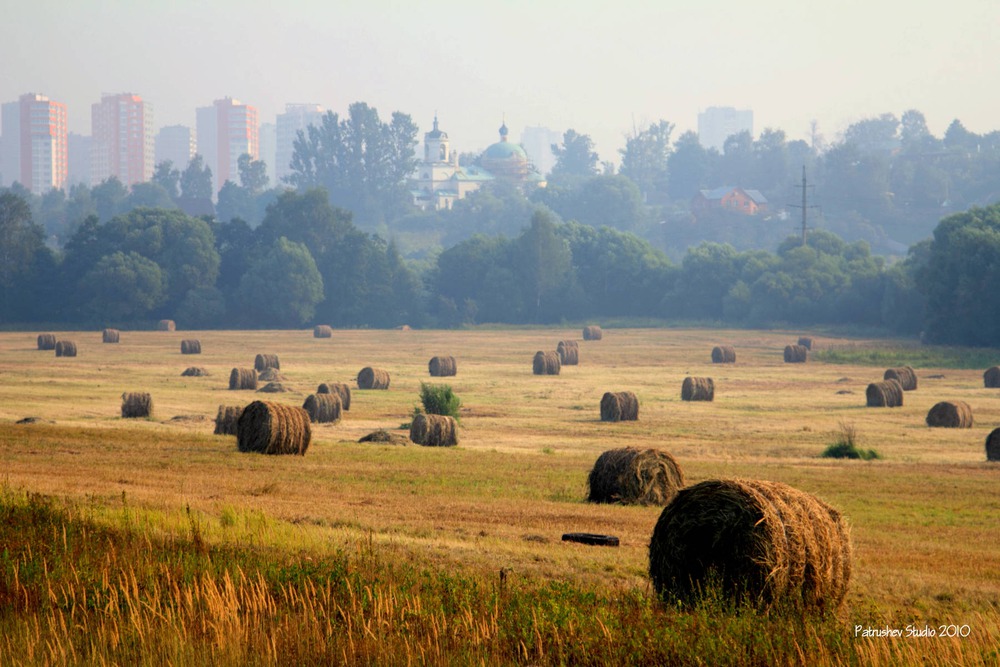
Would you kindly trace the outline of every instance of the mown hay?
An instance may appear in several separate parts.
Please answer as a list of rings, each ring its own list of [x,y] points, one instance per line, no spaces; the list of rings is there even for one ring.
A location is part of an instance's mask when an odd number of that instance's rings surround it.
[[[151,416],[153,407],[151,394],[139,392],[124,392],[122,396],[121,414],[122,418],[146,418]]]
[[[799,337],[797,344],[804,347],[808,350],[812,350],[813,340],[811,337]]]
[[[390,383],[390,374],[386,370],[370,367],[365,367],[358,373],[357,382],[359,389],[375,389],[388,390]]]
[[[988,461],[1000,461],[1000,428],[995,428],[988,436],[985,443],[986,457]]]
[[[927,414],[926,422],[929,427],[962,428],[971,428],[973,424],[973,415],[971,407],[964,401],[943,401],[934,405]]]
[[[338,394],[324,393],[326,394],[310,394],[306,399],[303,406],[313,423],[334,423],[340,421],[342,408],[340,398]]]
[[[284,382],[287,378],[279,371],[273,368],[268,368],[258,373],[258,382]]]
[[[254,366],[256,371],[261,372],[269,368],[280,369],[280,363],[277,354],[256,354]]]
[[[379,429],[360,438],[358,442],[366,442],[383,443],[395,445],[409,445],[411,441],[408,436],[398,433],[394,433],[384,429]]]
[[[311,440],[311,429],[308,413],[302,408],[264,401],[254,401],[245,407],[237,423],[237,447],[240,452],[255,452],[267,454],[294,454],[305,455]]]
[[[457,365],[454,356],[435,356],[430,359],[428,366],[430,376],[435,377],[440,377],[455,376],[457,373]]]
[[[694,377],[689,376],[684,379],[682,383],[682,388],[681,397],[683,401],[708,401],[710,402],[714,400],[714,382],[712,378]]]
[[[61,340],[56,342],[54,348],[56,357],[77,357],[77,347],[75,342],[71,341],[63,341]]]
[[[595,340],[602,340],[603,334],[601,327],[596,325],[584,326],[582,333],[583,340],[588,341]]]
[[[765,606],[779,601],[806,610],[836,609],[842,602],[849,586],[852,556],[848,527],[838,511],[811,495],[781,483],[756,480],[709,480],[681,490],[659,517],[650,541],[649,570],[656,592],[664,601],[690,603],[707,593],[718,591],[731,600]]]
[[[201,347],[200,340],[194,339],[186,339],[181,341],[181,354],[201,354]]]
[[[57,340],[55,334],[47,333],[37,335],[37,350],[54,350],[56,345]]]
[[[453,417],[444,415],[426,414],[415,415],[411,423],[410,432],[410,439],[418,445],[439,447],[446,446],[456,446],[458,442],[457,422]]]
[[[286,387],[282,382],[269,382],[257,390],[260,393],[284,393],[292,390],[290,387]]]
[[[236,435],[238,421],[243,412],[243,406],[231,406],[219,405],[217,415],[215,421],[214,435]]]
[[[198,377],[210,375],[209,374],[206,369],[199,367],[189,367],[182,372],[181,376],[186,377]]]
[[[866,390],[866,395],[867,407],[901,407],[903,404],[904,390],[900,382],[896,378],[882,381],[869,384]]]
[[[536,375],[559,375],[561,366],[559,356],[556,352],[549,352],[537,351],[533,359],[533,373]]]
[[[606,451],[598,457],[588,477],[589,494],[588,501],[599,503],[615,503],[639,505],[667,505],[684,485],[684,475],[676,460],[667,451],[626,447]]]
[[[102,331],[102,342],[106,344],[116,344],[120,342],[120,331],[116,329],[107,328]]]
[[[911,391],[917,389],[917,377],[913,368],[908,366],[903,367],[887,369],[884,374],[883,380],[895,380],[899,382],[904,391]]]
[[[714,347],[711,354],[712,362],[715,363],[736,363],[736,355],[734,347],[724,345]]]
[[[229,390],[257,390],[257,374],[254,369],[238,368],[233,368],[230,375],[229,386]]]
[[[316,394],[337,394],[340,399],[343,411],[349,411],[351,403],[351,391],[349,386],[345,383],[323,383],[318,386]]]
[[[157,326],[157,330],[162,331],[166,331],[171,332],[176,331],[176,325],[174,321],[165,319],[159,321]]]
[[[787,345],[784,349],[784,359],[785,363],[803,363],[807,362],[808,354],[808,348],[802,345]]]
[[[985,371],[983,376],[985,388],[1000,388],[1000,366],[993,366]]]
[[[561,365],[579,365],[579,346],[578,341],[572,340],[563,340],[558,343],[556,352],[559,356]]]
[[[333,330],[329,325],[318,325],[314,327],[313,334],[314,338],[332,338]]]
[[[639,404],[636,395],[628,390],[623,392],[606,392],[603,396],[600,405],[601,421],[613,422],[624,421],[638,421]]]

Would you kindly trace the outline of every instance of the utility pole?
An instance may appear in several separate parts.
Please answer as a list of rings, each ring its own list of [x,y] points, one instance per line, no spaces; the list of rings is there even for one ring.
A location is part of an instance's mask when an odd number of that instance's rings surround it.
[[[802,177],[801,186],[796,186],[802,189],[801,205],[793,204],[788,204],[791,208],[802,208],[801,229],[802,246],[806,246],[807,242],[807,231],[809,228],[807,224],[807,210],[810,208],[817,208],[817,206],[809,206],[807,202],[807,188],[812,186],[807,185],[806,170],[803,164],[802,171]]]

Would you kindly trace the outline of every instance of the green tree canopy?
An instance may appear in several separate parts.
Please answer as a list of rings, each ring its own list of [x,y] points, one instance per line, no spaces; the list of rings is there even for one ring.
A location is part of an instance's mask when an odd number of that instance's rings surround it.
[[[323,298],[324,283],[315,262],[307,247],[280,237],[242,277],[239,289],[239,297],[246,320],[257,326],[290,327],[300,327],[313,318],[316,306]]]
[[[599,157],[594,148],[593,141],[589,135],[580,134],[571,128],[564,132],[562,145],[552,143],[551,150],[556,158],[556,162],[549,176],[556,180],[568,178],[580,178],[593,176],[598,173]]]
[[[166,300],[165,281],[159,265],[135,252],[126,253],[117,251],[100,259],[86,275],[79,285],[81,301],[85,304],[85,310],[95,322],[123,322],[145,318]]]

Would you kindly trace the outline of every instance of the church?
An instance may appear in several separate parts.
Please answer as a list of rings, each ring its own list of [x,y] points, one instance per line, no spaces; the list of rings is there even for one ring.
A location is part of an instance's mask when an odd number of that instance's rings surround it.
[[[414,204],[424,210],[450,209],[454,203],[488,183],[499,180],[512,183],[525,192],[546,185],[546,181],[533,165],[523,147],[508,140],[508,129],[504,122],[499,130],[500,140],[487,148],[473,165],[460,165],[458,153],[451,150],[448,134],[439,129],[438,119],[435,115],[432,130],[424,134],[424,155],[410,184]]]

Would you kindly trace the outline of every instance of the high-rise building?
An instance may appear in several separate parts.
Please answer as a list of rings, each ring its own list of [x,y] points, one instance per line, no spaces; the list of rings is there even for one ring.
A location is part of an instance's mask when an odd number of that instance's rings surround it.
[[[326,112],[322,106],[315,104],[299,104],[287,103],[285,113],[276,115],[276,145],[275,162],[273,170],[276,181],[280,183],[286,177],[291,174],[290,164],[294,151],[294,142],[300,130],[307,135],[306,128],[310,125],[321,126],[323,117]]]
[[[212,172],[214,192],[218,192],[227,180],[239,183],[238,160],[241,155],[248,153],[253,160],[259,159],[259,132],[258,113],[255,107],[243,104],[238,100],[228,97],[215,101],[211,107],[196,108],[197,149]]]
[[[561,133],[546,127],[535,126],[524,128],[521,134],[521,143],[538,172],[544,175],[549,174],[557,161],[551,149],[552,144],[560,144],[564,138]]]
[[[67,187],[82,184],[90,186],[91,157],[91,136],[73,133],[68,133],[68,154],[69,152]]]
[[[713,148],[721,152],[728,137],[746,131],[753,135],[753,110],[739,110],[732,107],[710,107],[704,111],[698,114],[698,134],[701,145],[707,149]]]
[[[17,181],[34,193],[42,194],[54,188],[61,189],[66,185],[68,166],[67,131],[67,105],[49,100],[46,96],[29,93],[21,96],[16,102],[2,104],[2,111],[3,157],[0,167],[4,179],[8,184]]]
[[[154,165],[166,161],[170,161],[175,169],[182,171],[186,168],[190,160],[194,156],[196,149],[196,141],[191,128],[183,125],[173,125],[162,127],[155,137],[155,158]]]
[[[91,182],[95,186],[113,175],[127,187],[151,179],[154,167],[154,151],[152,106],[137,95],[129,93],[102,95],[101,102],[92,105]]]

